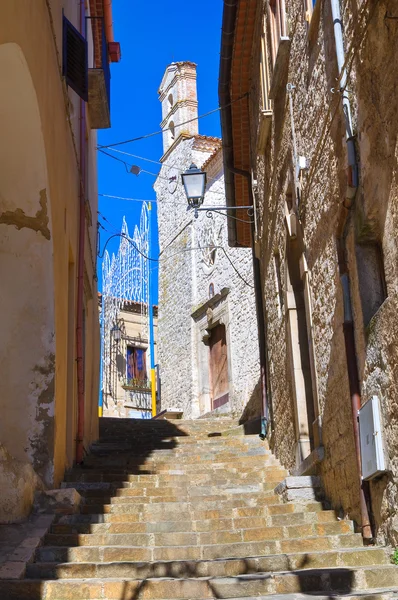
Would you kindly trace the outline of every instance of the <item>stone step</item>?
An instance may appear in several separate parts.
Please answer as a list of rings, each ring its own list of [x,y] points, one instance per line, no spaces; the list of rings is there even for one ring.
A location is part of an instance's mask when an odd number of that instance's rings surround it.
[[[0,585],[1,600],[12,598],[22,600],[29,598],[40,598],[44,600],[78,600],[97,599],[118,600],[126,598],[161,600],[172,598],[199,600],[214,598],[249,598],[298,593],[325,594],[330,597],[330,590],[352,596],[354,592],[378,589],[381,581],[393,593],[398,591],[398,568],[394,566],[377,566],[379,567],[339,568],[311,569],[292,572],[261,572],[242,574],[236,577],[197,577],[192,573],[187,572],[186,577],[177,579],[172,578],[125,579],[119,578],[99,579],[51,580],[47,581],[37,580],[3,581]]]
[[[85,498],[84,502],[86,505],[104,503],[107,499],[112,504],[125,504],[134,503],[157,502],[172,498],[176,501],[187,501],[198,498],[218,497],[222,498],[227,497],[231,498],[241,494],[247,495],[256,498],[266,492],[272,492],[276,484],[272,479],[268,482],[242,485],[243,484],[221,484],[217,486],[193,486],[189,487],[185,486],[181,487],[144,487],[138,490],[136,487],[118,490],[113,496],[108,495],[89,496]]]
[[[144,465],[146,467],[165,467],[174,468],[175,464],[190,466],[200,463],[204,463],[203,466],[208,466],[213,464],[218,464],[220,468],[231,466],[237,466],[253,468],[253,464],[274,465],[278,466],[276,460],[268,450],[264,450],[260,448],[251,450],[246,452],[226,453],[216,452],[212,453],[194,454],[189,452],[177,454],[163,455],[152,455],[149,457],[138,458],[132,451],[128,463],[128,467],[136,467]],[[88,461],[81,467],[71,471],[89,470],[97,471],[107,470],[106,460],[102,461],[104,457],[100,457],[95,461]],[[98,464],[97,469],[89,463]],[[120,464],[124,457],[117,457],[121,459],[117,462]],[[116,462],[112,458],[112,463]]]
[[[36,555],[36,561],[45,562],[111,562],[132,561],[185,560],[240,558],[273,554],[312,552],[362,547],[362,534],[349,534],[333,536],[314,537],[278,540],[265,540],[249,542],[236,542],[221,544],[195,545],[169,545],[168,534],[164,534],[163,538],[158,533],[158,542],[164,539],[166,546],[147,546],[45,546],[38,548]]]
[[[269,449],[268,443],[259,439],[258,435],[250,435],[239,437],[212,437],[200,438],[189,436],[182,436],[172,437],[168,440],[164,439],[160,441],[158,447],[161,451],[162,447],[166,449],[171,442],[177,442],[176,450],[183,447],[202,447],[204,448],[212,446],[215,448],[220,447],[226,448],[233,447],[243,447],[260,446]],[[102,438],[90,447],[91,451],[108,446],[112,447],[116,445],[136,445],[140,446],[144,449],[142,440],[141,442],[131,439],[126,439],[122,441],[119,436],[117,440],[109,438]]]
[[[257,482],[267,480],[269,473],[281,471],[280,467],[274,466],[271,468],[262,468],[239,472],[236,468],[223,472],[220,468],[213,471],[206,470],[199,472],[185,472],[184,470],[172,469],[168,472],[156,473],[133,473],[129,472],[125,478],[132,482],[135,486],[142,487],[146,485],[152,485],[156,487],[187,484],[191,485],[213,483],[216,485],[220,483],[248,482]],[[62,485],[62,487],[79,487],[83,489],[82,483],[92,483],[91,487],[95,487],[94,484],[98,484],[97,487],[106,487],[105,484],[118,486],[117,485],[123,477],[116,472],[115,477],[111,477],[111,481],[104,481],[101,473],[88,470],[81,470],[76,472],[79,474],[79,480],[73,479],[72,473],[68,474],[68,479]]]
[[[325,511],[313,513],[309,512],[294,513],[273,517],[264,509],[264,515],[255,517],[238,517],[209,519],[196,521],[190,519],[185,521],[158,521],[152,522],[144,521],[132,523],[102,523],[94,524],[86,523],[64,524],[56,524],[52,526],[51,533],[57,534],[124,533],[142,533],[195,531],[200,532],[222,530],[261,528],[265,526],[287,526],[300,524],[335,523],[337,519],[334,511]],[[300,518],[292,520],[296,516]]]
[[[45,539],[45,544],[52,546],[67,546],[71,547],[82,546],[146,546],[150,547],[183,545],[184,546],[237,543],[242,542],[289,539],[294,541],[298,538],[306,537],[350,534],[354,532],[353,523],[349,521],[338,521],[333,523],[309,524],[281,527],[242,528],[199,532],[188,531],[184,532],[171,531],[156,533],[133,533],[127,534],[121,533],[113,534],[109,533],[81,534],[48,534]]]
[[[167,498],[159,497],[131,497],[131,502],[122,504],[84,504],[80,506],[81,514],[120,514],[142,513],[159,517],[165,512],[179,512],[183,513],[190,510],[202,511],[216,509],[228,510],[232,508],[241,507],[257,507],[276,503],[276,498],[272,491],[256,495],[252,494],[243,495],[237,494],[223,495],[219,494],[205,497],[200,497],[192,498],[187,501],[177,499],[174,497]]]
[[[137,578],[142,579],[172,577],[184,577],[188,574],[200,577],[220,577],[235,576],[247,573],[289,571],[297,569],[318,569],[336,567],[348,567],[355,568],[363,566],[387,565],[389,561],[389,553],[387,549],[377,548],[363,548],[354,550],[344,550],[308,553],[285,554],[251,557],[245,562],[239,559],[188,561],[153,562],[71,563],[44,562],[27,565],[27,576],[31,578],[56,579],[91,578]]]
[[[297,511],[312,513],[317,511],[321,516],[323,512],[321,503],[313,503],[301,505],[294,505],[272,504],[278,501],[276,497],[271,496],[262,498],[263,505],[255,506],[237,506],[228,505],[218,502],[214,503],[208,502],[199,508],[187,505],[175,507],[171,504],[151,506],[146,505],[136,505],[137,510],[118,514],[101,513],[65,515],[59,517],[57,522],[62,525],[110,523],[119,523],[154,522],[163,522],[177,519],[185,521],[220,520],[225,519],[226,515],[235,518],[248,518],[265,517],[276,514],[292,514]],[[269,500],[270,504],[266,504],[265,500]],[[285,512],[275,510],[280,508]],[[234,505],[240,503],[235,500]]]
[[[268,447],[261,444],[213,444],[201,444],[193,443],[189,444],[185,443],[173,448],[168,446],[148,449],[140,447],[134,449],[130,443],[121,443],[117,444],[98,444],[91,447],[91,455],[85,459],[84,464],[97,460],[97,454],[108,453],[111,458],[118,451],[123,455],[134,452],[134,457],[137,459],[147,458],[149,453],[151,459],[159,457],[182,456],[197,455],[199,448],[201,454],[210,456],[227,455],[242,456],[249,455],[270,455],[271,453]]]
[[[2,600],[88,600],[137,600],[159,598],[154,592],[151,585],[151,580],[146,581],[128,580],[120,578],[113,578],[108,580],[98,579],[88,581],[84,579],[71,581],[67,580],[50,581],[34,580],[4,580],[0,582],[0,596]],[[169,596],[161,595],[162,600],[192,598],[196,600],[208,600],[208,598],[224,598],[228,600],[274,600],[330,600],[331,596],[335,600],[394,600],[397,596],[397,588],[392,588],[387,592],[380,588],[357,589],[348,593],[344,592],[333,593],[333,597],[326,589],[325,595],[321,592],[306,594],[302,592],[294,593],[283,593],[263,595],[227,596],[222,595],[217,585],[218,579],[214,580],[216,587],[213,591],[219,595],[208,595],[199,596],[185,595],[190,584],[188,580],[188,586],[184,585],[179,596],[174,595],[168,584],[167,589],[171,592]],[[213,589],[213,580],[204,580],[209,582],[208,586],[211,594]]]
[[[153,476],[176,475],[187,475],[185,476],[213,473],[223,472],[224,475],[241,474],[253,474],[260,469],[266,473],[267,467],[277,467],[277,465],[266,465],[261,457],[252,457],[253,463],[249,462],[247,466],[243,465],[238,461],[231,461],[227,464],[223,463],[213,463],[196,465],[195,463],[189,464],[157,465],[150,469],[145,465],[145,470],[130,468],[129,473],[124,476],[116,472],[107,472],[103,473],[100,469],[75,469],[65,474],[65,481],[108,482],[115,482],[119,481],[125,477],[128,480],[134,481],[137,476],[149,475]],[[257,458],[260,458],[260,466],[258,464]]]

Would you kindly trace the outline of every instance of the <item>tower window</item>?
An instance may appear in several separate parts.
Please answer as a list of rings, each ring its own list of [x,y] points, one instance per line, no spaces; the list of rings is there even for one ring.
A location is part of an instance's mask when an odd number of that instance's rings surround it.
[[[175,138],[175,126],[173,121],[172,120],[169,124],[169,128],[171,136],[171,139],[174,140]]]
[[[173,95],[171,94],[169,94],[168,99],[169,105],[169,109],[171,109],[172,108],[174,104]]]

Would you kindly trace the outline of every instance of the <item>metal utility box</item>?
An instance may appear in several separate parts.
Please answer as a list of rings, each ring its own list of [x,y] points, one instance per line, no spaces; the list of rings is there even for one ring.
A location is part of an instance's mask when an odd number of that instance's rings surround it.
[[[363,405],[359,411],[359,424],[362,468],[362,475],[363,479],[368,480],[373,479],[387,470],[384,445],[381,414],[379,398],[374,396]]]

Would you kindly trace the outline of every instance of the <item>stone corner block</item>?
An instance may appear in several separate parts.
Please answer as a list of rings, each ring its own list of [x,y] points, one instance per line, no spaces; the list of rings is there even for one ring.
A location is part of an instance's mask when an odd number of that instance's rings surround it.
[[[282,497],[285,502],[293,501],[300,502],[310,502],[319,499],[322,495],[322,486],[320,477],[314,476],[288,476],[274,488],[274,492]]]
[[[73,514],[77,512],[82,498],[75,488],[60,488],[62,489],[49,490],[42,492],[35,493],[34,510],[36,514],[48,513],[65,514]]]
[[[17,561],[6,561],[0,568],[0,579],[21,579],[25,577],[26,567],[25,562]]]

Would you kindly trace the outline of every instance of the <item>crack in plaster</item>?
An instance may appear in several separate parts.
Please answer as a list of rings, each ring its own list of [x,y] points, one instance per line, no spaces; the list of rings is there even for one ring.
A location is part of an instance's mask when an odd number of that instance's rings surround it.
[[[46,189],[42,189],[40,192],[40,208],[34,217],[29,216],[20,208],[18,208],[14,211],[6,211],[0,214],[0,224],[13,225],[18,229],[27,228],[41,233],[45,239],[50,240],[51,236],[48,225],[49,221],[47,210],[47,198]]]

